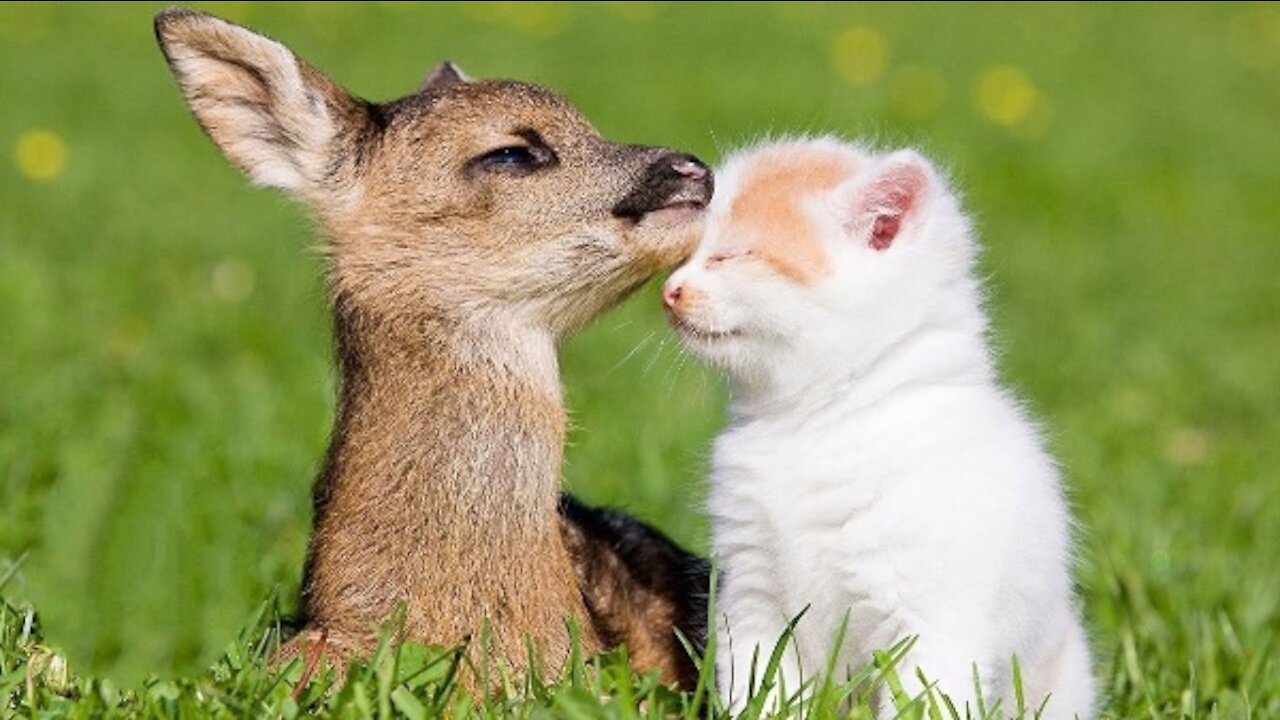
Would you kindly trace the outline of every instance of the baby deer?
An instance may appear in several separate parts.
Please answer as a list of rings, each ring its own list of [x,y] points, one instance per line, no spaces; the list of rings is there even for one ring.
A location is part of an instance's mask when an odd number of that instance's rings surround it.
[[[283,659],[320,646],[336,665],[370,650],[379,624],[404,603],[406,639],[452,645],[490,625],[490,653],[519,671],[527,665],[526,637],[553,669],[571,649],[566,619],[578,623],[587,652],[627,642],[637,667],[658,667],[670,681],[693,682],[693,670],[673,632],[677,628],[696,641],[705,635],[706,564],[627,516],[589,509],[559,493],[565,421],[556,351],[559,340],[692,251],[713,186],[710,171],[691,154],[607,141],[561,96],[544,87],[513,81],[470,81],[448,62],[436,67],[416,94],[385,104],[355,98],[278,42],[208,15],[170,8],[155,18],[158,40],[195,119],[227,157],[256,184],[281,189],[309,206],[325,236],[341,390],[329,451],[314,490],[314,524],[302,594],[305,630],[280,652]]]

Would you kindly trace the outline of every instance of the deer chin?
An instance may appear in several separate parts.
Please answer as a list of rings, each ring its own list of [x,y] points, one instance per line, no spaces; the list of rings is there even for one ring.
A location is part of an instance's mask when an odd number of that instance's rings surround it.
[[[688,224],[702,219],[706,206],[692,201],[681,201],[661,208],[646,214],[642,220],[642,224],[667,227]]]

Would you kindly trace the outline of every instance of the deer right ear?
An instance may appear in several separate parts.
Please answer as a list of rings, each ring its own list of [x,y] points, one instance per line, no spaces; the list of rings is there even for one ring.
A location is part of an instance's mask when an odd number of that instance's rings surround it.
[[[241,169],[257,185],[279,188],[304,197],[317,191],[330,166],[343,125],[364,114],[361,104],[321,73],[299,59],[284,45],[231,23],[191,10],[171,7],[155,17],[156,36],[187,103],[200,125],[233,164]]]
[[[426,93],[439,92],[455,84],[470,82],[471,78],[467,75],[451,61],[446,60],[440,63],[431,70],[418,89],[418,93]]]

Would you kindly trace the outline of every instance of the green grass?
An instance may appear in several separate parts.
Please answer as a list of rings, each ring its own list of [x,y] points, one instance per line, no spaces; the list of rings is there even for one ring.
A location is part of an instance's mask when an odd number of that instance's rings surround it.
[[[473,74],[538,80],[566,92],[609,137],[687,148],[710,160],[763,133],[825,131],[920,147],[952,170],[980,224],[1005,375],[1043,420],[1072,485],[1082,538],[1078,576],[1109,717],[1280,717],[1280,411],[1280,12],[1275,5],[844,5],[794,2],[736,7],[676,3],[524,4],[429,6],[229,3],[211,8],[277,36],[359,93],[382,100],[411,90],[434,61],[449,56]],[[189,119],[150,35],[151,6],[3,4],[0,8],[0,353],[0,716],[91,717],[113,710],[134,715],[286,715],[298,709],[259,660],[272,638],[275,590],[287,605],[297,587],[309,524],[309,491],[332,415],[334,381],[322,278],[303,213],[278,196],[246,188]],[[678,356],[649,287],[567,345],[562,364],[575,426],[568,451],[567,482],[589,501],[623,505],[699,551],[707,548],[702,458],[722,418],[723,392],[716,378]],[[438,655],[390,647],[341,692],[306,691],[301,707],[338,716],[431,712],[585,717],[692,716],[714,698],[675,695],[627,672],[617,654],[586,665],[564,683],[534,681],[486,704],[469,705],[441,688],[440,665],[409,679]]]

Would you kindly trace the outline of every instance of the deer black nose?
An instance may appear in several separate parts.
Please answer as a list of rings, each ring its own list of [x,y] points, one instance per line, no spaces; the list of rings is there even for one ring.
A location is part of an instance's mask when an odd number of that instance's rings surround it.
[[[686,156],[682,159],[677,159],[672,166],[676,173],[692,180],[701,180],[709,174],[709,169],[697,158],[693,156]]]
[[[670,152],[661,155],[644,169],[636,185],[615,206],[612,211],[615,216],[638,219],[650,212],[679,206],[702,208],[708,204],[714,191],[714,181],[710,169],[694,155]]]

